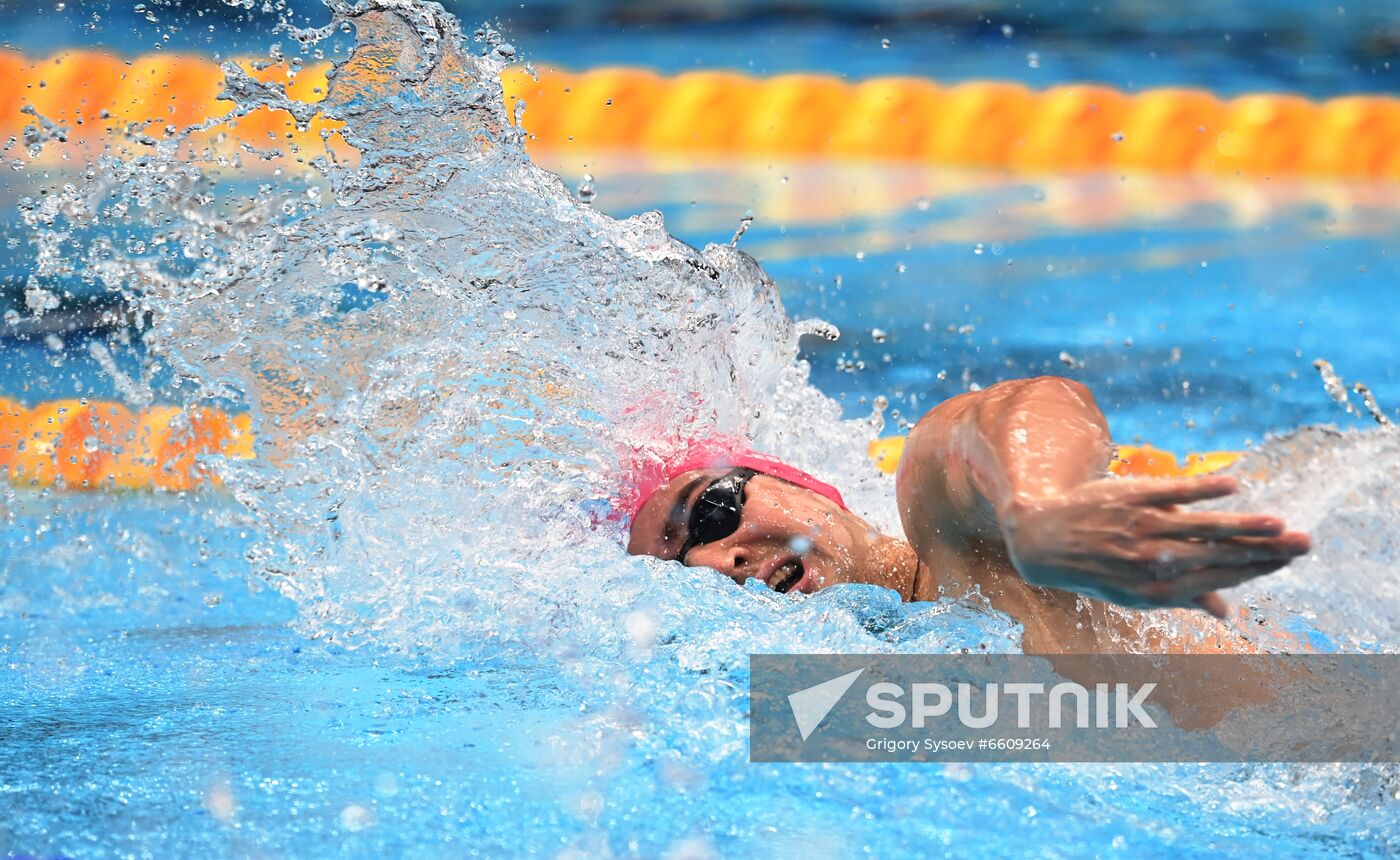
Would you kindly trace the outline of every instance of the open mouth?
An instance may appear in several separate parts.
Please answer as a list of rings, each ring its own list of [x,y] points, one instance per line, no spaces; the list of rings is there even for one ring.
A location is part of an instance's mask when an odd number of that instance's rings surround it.
[[[795,559],[780,567],[776,572],[772,580],[772,588],[779,593],[786,594],[802,580],[805,572],[801,560]]]

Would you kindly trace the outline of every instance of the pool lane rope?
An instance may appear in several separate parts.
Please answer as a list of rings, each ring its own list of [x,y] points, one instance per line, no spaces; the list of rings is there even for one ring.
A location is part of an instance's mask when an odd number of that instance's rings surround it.
[[[1316,102],[1292,94],[1256,93],[1224,99],[1201,89],[1163,88],[1130,93],[1095,84],[1065,84],[1037,91],[1015,82],[985,81],[945,84],[913,77],[885,77],[850,83],[831,75],[791,74],[760,78],[727,71],[697,71],[666,77],[645,69],[620,67],[574,72],[545,67],[535,76],[513,66],[502,74],[507,101],[526,100],[524,124],[535,150],[589,153],[613,151],[978,166],[1036,173],[1123,171],[1150,173],[1400,179],[1400,97],[1354,94]],[[155,139],[231,109],[217,99],[223,80],[217,63],[205,57],[159,53],[128,60],[103,52],[78,50],[38,59],[0,50],[0,135],[23,141],[26,125],[66,139],[47,147],[50,159],[94,154],[110,142],[137,152],[142,145],[124,130]],[[300,131],[288,113],[264,107],[231,122],[232,127],[198,134],[192,144],[249,164],[279,165],[261,153],[283,146],[299,161],[331,151],[339,158],[353,158],[354,152],[335,132],[339,125],[320,117]],[[283,63],[256,68],[251,60],[241,64],[255,78],[284,85],[292,98],[313,102],[325,97],[328,62],[307,66],[292,74]]]
[[[217,483],[201,456],[219,455],[232,459],[249,459],[255,456],[249,415],[232,415],[209,407],[184,408],[162,405],[134,410],[118,402],[65,399],[43,402],[29,409],[17,401],[0,397],[0,472],[15,486],[42,488],[187,491]]]
[[[255,443],[249,414],[231,414],[209,407],[180,408],[161,404],[136,411],[118,402],[65,399],[43,402],[29,409],[17,400],[0,397],[0,473],[16,486],[36,488],[187,491],[217,485],[217,478],[201,458],[212,455],[233,459],[254,459]],[[1230,451],[1188,455],[1183,466],[1172,453],[1148,446],[1119,446],[1109,470],[1122,476],[1173,477],[1207,474],[1235,463],[1241,455]],[[906,438],[892,437],[870,442],[868,452],[875,467],[893,475]]]
[[[1179,462],[1176,455],[1148,444],[1140,445],[1116,445],[1114,456],[1109,465],[1109,472],[1124,477],[1157,477],[1161,478],[1192,477],[1213,473],[1231,466],[1244,456],[1239,452],[1221,451],[1187,454],[1184,462]],[[886,474],[894,474],[904,447],[906,436],[896,436],[874,440],[868,444],[868,454],[878,469]]]

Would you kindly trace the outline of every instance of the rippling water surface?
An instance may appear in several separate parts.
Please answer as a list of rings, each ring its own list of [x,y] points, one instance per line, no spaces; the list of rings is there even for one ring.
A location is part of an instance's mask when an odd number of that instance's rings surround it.
[[[1118,430],[1178,447],[1228,444],[1338,414],[1313,380],[1295,378],[1301,350],[1335,346],[1353,366],[1380,367],[1395,327],[1378,316],[1396,300],[1382,291],[1362,305],[1349,294],[1367,283],[1350,264],[1313,323],[1353,338],[1316,344],[1293,318],[1306,284],[1271,281],[1272,226],[1242,228],[1223,215],[1198,237],[1181,228],[1162,255],[1124,253],[1125,233],[1019,237],[1040,192],[1001,184],[882,215],[867,237],[909,237],[803,254],[801,218],[760,220],[739,246],[769,261],[788,291],[728,240],[738,220],[653,192],[662,209],[615,221],[526,157],[495,76],[512,52],[493,31],[463,38],[456,21],[427,3],[331,4],[359,43],[315,109],[229,73],[240,112],[267,103],[338,118],[361,157],[347,164],[315,152],[261,189],[185,156],[174,141],[139,161],[110,161],[28,205],[25,229],[42,240],[33,289],[59,290],[76,278],[150,312],[140,342],[96,335],[117,370],[95,378],[36,347],[15,347],[5,361],[39,389],[60,376],[160,399],[251,409],[260,443],[258,460],[219,464],[228,494],[115,498],[6,490],[0,592],[1,848],[34,855],[357,853],[606,856],[899,856],[905,854],[1188,856],[1312,850],[1378,854],[1396,848],[1396,771],[1352,766],[778,766],[747,763],[747,655],[754,652],[1017,650],[1020,631],[1009,619],[959,600],[909,606],[873,587],[840,587],[805,599],[734,586],[714,573],[624,555],[614,511],[631,474],[694,440],[733,436],[835,479],[855,509],[893,530],[892,482],[869,467],[863,448],[882,428],[869,403],[884,394],[909,418],[945,394],[1046,367],[1081,374],[1099,387]],[[1397,437],[1356,430],[1265,445],[1278,479],[1253,493],[1323,538],[1315,555],[1251,596],[1266,618],[1345,651],[1394,648]],[[955,232],[958,208],[978,205],[994,194],[1012,214],[976,241],[924,245],[917,223]],[[1338,253],[1393,278],[1390,235],[1358,230],[1337,238]],[[818,314],[846,331],[831,344],[798,336]],[[1299,253],[1325,268],[1333,251],[1316,244]],[[667,231],[718,239],[698,251]],[[1230,412],[1180,406],[1191,395]],[[310,47],[329,31],[294,33]]]

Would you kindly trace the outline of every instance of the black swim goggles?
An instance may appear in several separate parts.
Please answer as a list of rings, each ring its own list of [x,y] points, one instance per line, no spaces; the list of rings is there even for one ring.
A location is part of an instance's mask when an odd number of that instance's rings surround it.
[[[686,554],[697,546],[721,540],[735,533],[741,522],[746,484],[759,472],[746,468],[737,468],[714,480],[701,492],[693,505],[687,526],[687,536],[676,558],[684,563]]]

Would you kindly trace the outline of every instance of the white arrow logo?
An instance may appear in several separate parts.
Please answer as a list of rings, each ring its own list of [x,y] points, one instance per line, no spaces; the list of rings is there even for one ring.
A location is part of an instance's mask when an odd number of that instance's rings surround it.
[[[800,733],[801,739],[805,742],[866,669],[862,668],[852,672],[788,695],[788,700]]]

